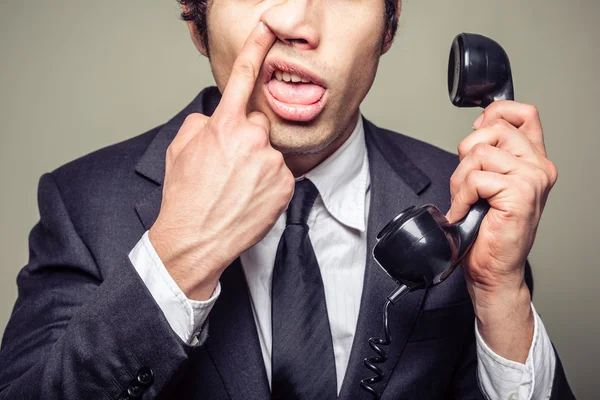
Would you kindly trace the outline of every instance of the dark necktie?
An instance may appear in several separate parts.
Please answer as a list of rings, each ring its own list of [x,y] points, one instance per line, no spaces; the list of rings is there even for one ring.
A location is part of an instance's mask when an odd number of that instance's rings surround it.
[[[272,353],[272,398],[276,400],[307,399],[332,399],[337,397],[336,374],[332,338],[327,313],[323,284],[318,264],[308,234],[309,230],[307,219],[314,202],[318,195],[318,190],[310,180],[305,179],[296,182],[294,194],[287,210],[286,226],[278,246],[272,280],[272,328],[273,332]]]

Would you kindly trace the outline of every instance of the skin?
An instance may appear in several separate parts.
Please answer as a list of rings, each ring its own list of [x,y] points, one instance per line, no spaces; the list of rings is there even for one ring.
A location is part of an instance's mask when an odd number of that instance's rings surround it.
[[[257,2],[214,0],[209,8],[207,19],[212,72],[223,97],[212,117],[191,113],[167,150],[165,179],[160,213],[149,233],[150,240],[171,276],[190,299],[203,300],[210,298],[222,273],[233,260],[264,237],[287,206],[293,193],[294,178],[312,169],[336,150],[349,136],[359,115],[359,105],[372,85],[380,56],[390,48],[384,45],[384,2],[375,0],[342,1],[268,0]],[[481,334],[486,343],[501,356],[522,363],[526,360],[533,336],[533,320],[529,294],[524,281],[524,263],[532,245],[547,195],[556,180],[556,168],[546,157],[539,115],[533,106],[511,102],[498,102],[489,106],[474,125],[475,130],[457,147],[461,161],[450,182],[453,201],[448,217],[452,222],[462,218],[478,197],[489,199],[491,207],[481,226],[479,237],[463,263]],[[319,75],[326,84],[329,100],[323,112],[312,121],[301,123],[282,120],[270,108],[265,99],[261,70],[264,63],[275,57],[294,62]],[[188,23],[192,39],[201,53],[208,54],[192,23]]]
[[[478,322],[478,328],[485,342],[497,353],[511,360],[524,363],[533,340],[534,326],[530,293],[524,281],[525,261],[533,245],[539,222],[549,193],[559,176],[555,165],[547,158],[539,112],[534,106],[510,101],[498,101],[487,107],[473,125],[475,130],[459,144],[458,151],[461,161],[450,180],[452,204],[447,217],[452,222],[459,221],[479,198],[487,199],[491,207],[483,221],[476,241],[463,263],[467,279],[467,286],[473,302]]]
[[[258,2],[214,0],[207,13],[211,67],[217,85],[222,92],[226,86],[234,63],[246,38],[260,19],[276,34],[277,38],[264,60],[280,59],[297,64],[320,76],[327,85],[329,98],[325,110],[314,120],[308,123],[293,123],[283,120],[272,111],[263,94],[261,77],[248,103],[248,111],[258,111],[265,114],[271,123],[270,140],[272,146],[283,153],[288,166],[297,177],[314,167],[336,150],[351,133],[358,117],[360,104],[372,85],[380,57],[389,47],[382,48],[384,36],[383,28],[384,2],[371,0],[352,2],[337,0],[327,2],[303,0],[284,1],[280,0],[267,0]],[[188,23],[192,37],[197,37],[193,23]],[[196,41],[199,51],[206,55],[204,47]],[[358,64],[355,60],[367,60]]]

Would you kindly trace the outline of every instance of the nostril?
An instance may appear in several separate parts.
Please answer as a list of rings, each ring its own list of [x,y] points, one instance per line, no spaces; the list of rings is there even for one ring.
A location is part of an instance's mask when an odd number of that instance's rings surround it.
[[[304,39],[298,38],[294,38],[296,39],[286,39],[285,42],[293,46],[295,45],[302,44],[300,45],[308,44],[308,41]]]

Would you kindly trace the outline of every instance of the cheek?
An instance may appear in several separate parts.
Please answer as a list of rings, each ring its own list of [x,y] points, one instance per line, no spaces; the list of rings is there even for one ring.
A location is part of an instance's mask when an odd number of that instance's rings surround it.
[[[383,34],[385,9],[383,0],[358,0],[354,2],[348,2],[348,0],[335,0],[327,4],[330,8],[326,18],[326,29],[330,36],[335,36],[340,46],[351,48],[360,48],[368,51],[380,46]]]
[[[224,1],[214,0],[208,12],[207,19],[207,25],[209,38],[210,58],[210,63],[217,85],[222,92],[231,73],[232,65],[240,52],[247,38],[259,21],[262,12],[259,7],[249,7],[245,3],[233,1]]]
[[[339,76],[344,78],[347,88],[346,93],[352,91],[359,95],[363,95],[370,87],[374,78],[382,48],[384,28],[384,16],[383,1],[369,2],[361,2],[355,7],[349,7],[347,3],[343,5],[340,1],[339,9],[332,12],[327,20],[326,30],[331,38],[327,42],[328,49],[327,53],[330,54],[330,65],[338,67]]]

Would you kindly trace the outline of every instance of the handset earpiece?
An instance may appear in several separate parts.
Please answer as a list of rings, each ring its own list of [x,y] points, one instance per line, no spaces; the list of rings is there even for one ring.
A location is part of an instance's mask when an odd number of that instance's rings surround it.
[[[448,72],[448,89],[451,102],[458,107],[474,107],[479,106],[485,108],[492,102],[498,100],[514,100],[514,92],[509,58],[503,48],[495,41],[482,35],[465,33],[458,34],[452,44],[449,57]]]
[[[430,204],[405,210],[384,227],[377,236],[377,243],[373,250],[373,256],[379,264],[398,284],[407,286],[410,291],[439,283],[448,277],[468,251],[475,240],[481,223],[489,209],[489,204],[484,200],[480,200],[471,207],[468,214],[459,222],[450,224],[438,208]],[[507,54],[498,43],[484,36],[476,34],[462,33],[454,39],[450,53],[448,69],[448,87],[450,98],[453,104],[459,107],[485,107],[495,100],[514,100],[514,92],[510,64]]]

